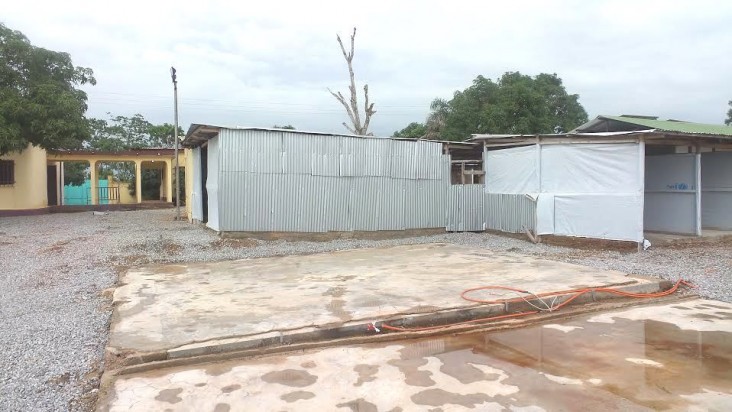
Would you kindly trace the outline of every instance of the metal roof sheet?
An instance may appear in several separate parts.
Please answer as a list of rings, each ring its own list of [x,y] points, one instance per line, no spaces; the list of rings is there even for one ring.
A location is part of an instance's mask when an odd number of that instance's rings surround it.
[[[572,133],[550,134],[473,134],[468,141],[488,141],[496,139],[521,139],[541,137],[542,138],[558,138],[587,137],[591,138],[612,137],[627,137],[655,131],[653,130],[640,130],[636,131],[599,132],[591,133]]]
[[[200,145],[218,133],[221,129],[234,130],[263,131],[269,131],[293,133],[298,134],[344,137],[363,139],[382,139],[397,140],[415,142],[433,142],[454,147],[460,147],[469,148],[475,146],[475,143],[467,141],[447,141],[409,138],[391,137],[362,136],[358,135],[321,132],[315,132],[299,130],[258,127],[231,126],[227,126],[204,124],[191,124],[182,143],[186,147],[195,147]]]
[[[672,120],[658,120],[645,116],[641,117],[631,116],[613,116],[601,115],[595,119],[579,127],[574,131],[588,132],[598,128],[603,124],[606,129],[605,131],[613,131],[607,129],[607,121],[613,121],[650,129],[654,129],[660,131],[677,133],[711,135],[714,136],[732,136],[732,126],[709,124]]]

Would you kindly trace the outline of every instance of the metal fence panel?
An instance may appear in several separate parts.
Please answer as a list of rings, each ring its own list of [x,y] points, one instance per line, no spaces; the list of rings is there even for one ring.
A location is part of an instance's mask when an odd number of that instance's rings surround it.
[[[221,165],[222,170],[229,171],[237,171],[259,173],[283,173],[282,160],[282,132],[261,130],[240,130],[222,129],[219,135],[221,143],[220,153]]]
[[[523,233],[527,228],[535,232],[536,222],[536,202],[525,195],[519,194],[499,194],[485,193],[485,202],[484,215],[486,223],[486,229],[490,229],[513,233]]]
[[[312,136],[308,135],[297,135],[290,133],[285,133],[282,138],[282,159],[283,173],[288,174],[312,174],[312,169],[313,147]]]
[[[484,230],[483,203],[483,185],[452,185],[450,189],[449,203],[448,207],[450,211],[447,227],[447,231],[479,231]]]
[[[233,130],[223,129],[220,134],[221,183],[221,231],[285,231],[302,232],[400,230],[411,228],[446,227],[448,198],[450,190],[450,157],[442,154],[441,143],[421,141],[402,141],[387,139],[361,139],[349,137],[315,135],[302,133],[259,130]]]
[[[340,139],[334,138],[330,136],[311,135],[311,152],[312,174],[322,176],[340,176],[339,170],[340,154]]]
[[[535,232],[536,220],[536,203],[525,195],[517,194],[499,194],[485,193],[482,185],[451,185],[449,191],[447,210],[447,231],[480,231],[488,229],[514,233],[523,233],[527,228]]]
[[[446,200],[449,188],[444,182],[431,180],[419,180],[416,185],[407,183],[404,187],[404,229],[433,228],[445,227],[447,223]]]

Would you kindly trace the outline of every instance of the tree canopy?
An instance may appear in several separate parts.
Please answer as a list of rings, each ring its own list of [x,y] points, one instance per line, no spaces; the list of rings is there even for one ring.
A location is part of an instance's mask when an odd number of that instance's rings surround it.
[[[174,148],[174,125],[166,123],[156,125],[145,119],[143,115],[137,114],[129,117],[125,116],[113,116],[109,114],[109,120],[93,118],[87,120],[89,136],[82,144],[85,149],[116,152],[126,150],[146,148]],[[100,175],[115,175],[120,181],[132,182],[135,177],[134,166],[128,162],[104,163],[99,170]],[[82,163],[67,162],[65,166],[65,184],[82,185],[88,177],[87,165]],[[147,174],[155,172],[146,170],[143,174],[143,180],[149,180]],[[183,129],[179,127],[178,133],[180,137],[184,135]]]
[[[393,132],[393,137],[408,138],[421,138],[425,136],[427,132],[427,128],[424,124],[416,122],[412,122],[401,130]]]
[[[728,109],[727,114],[727,119],[725,120],[725,124],[729,126],[730,125],[732,125],[732,100],[728,102],[730,108]]]
[[[137,114],[129,117],[123,116],[113,116],[109,114],[109,120],[92,118],[88,120],[90,132],[90,138],[83,143],[86,148],[98,150],[115,151],[155,147],[156,148],[174,148],[174,125],[167,123],[156,125],[145,119],[143,115]],[[179,125],[178,132],[179,137],[185,135],[183,130]]]
[[[588,118],[586,112],[579,102],[577,94],[568,94],[557,74],[547,74],[543,73],[533,77],[516,72],[507,72],[499,79],[495,81],[479,75],[469,87],[462,91],[456,91],[450,101],[438,98],[431,103],[431,112],[425,124],[413,123],[398,133],[418,130],[418,126],[425,128],[424,138],[450,140],[463,140],[475,133],[510,134],[528,134],[566,132],[586,122]]]
[[[57,52],[34,46],[30,42],[21,32],[10,29],[0,22],[0,154],[23,150],[30,144],[46,149],[73,148],[80,148],[83,141],[90,136],[84,115],[87,109],[87,94],[78,88],[80,85],[96,83],[91,69],[73,65],[71,58],[67,53]]]
[[[273,125],[272,127],[276,129],[292,130],[296,130],[297,129],[293,126],[289,124],[287,125]]]

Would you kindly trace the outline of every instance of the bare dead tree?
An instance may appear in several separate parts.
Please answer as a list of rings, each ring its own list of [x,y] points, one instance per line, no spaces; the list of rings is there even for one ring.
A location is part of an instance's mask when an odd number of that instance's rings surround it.
[[[344,106],[352,124],[352,127],[344,122],[343,125],[353,134],[362,136],[373,135],[368,130],[371,118],[376,112],[374,109],[374,104],[369,102],[368,85],[364,84],[365,106],[364,104],[365,114],[364,121],[362,125],[358,105],[354,71],[352,63],[354,55],[354,45],[356,32],[356,28],[354,27],[350,45],[350,53],[347,52],[339,35],[337,35],[337,40],[347,63],[350,77],[350,99],[348,102],[341,92],[333,92],[329,87],[328,91]]]

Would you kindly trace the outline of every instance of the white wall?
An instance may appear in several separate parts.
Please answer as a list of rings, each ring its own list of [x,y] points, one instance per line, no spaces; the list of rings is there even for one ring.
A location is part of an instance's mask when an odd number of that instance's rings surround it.
[[[538,152],[536,144],[530,146],[488,151],[484,152],[485,191],[489,193],[504,194],[534,194],[539,193],[538,160]]]
[[[705,153],[701,155],[701,175],[702,199],[701,218],[703,227],[713,229],[732,230],[732,152],[717,152],[713,153]]]
[[[666,155],[647,156],[645,160],[645,198],[644,215],[645,229],[649,231],[655,231],[688,234],[696,234],[696,154],[672,154]]]
[[[493,193],[520,193],[537,196],[537,233],[619,240],[643,241],[643,169],[644,145],[637,143],[577,143],[573,144],[545,144],[485,152],[486,191]]]
[[[207,161],[207,175],[206,186],[208,202],[208,219],[207,226],[214,230],[219,231],[219,149],[219,137],[215,137],[208,140]]]
[[[201,150],[199,146],[191,150],[192,156],[192,170],[191,177],[192,181],[191,206],[192,220],[203,221],[202,205],[201,160]]]

